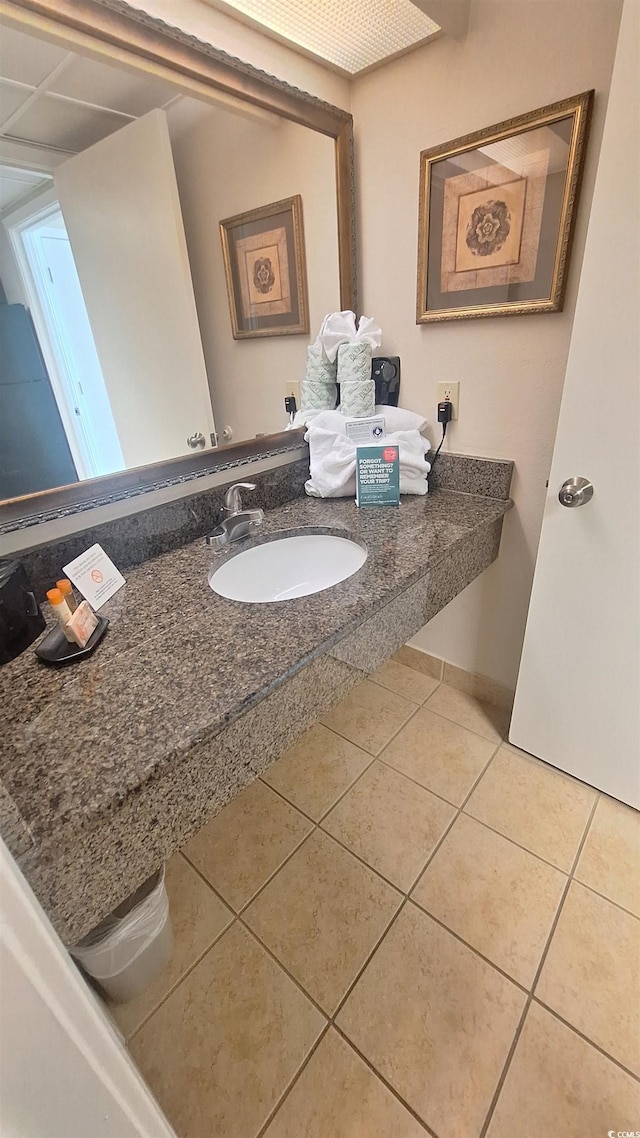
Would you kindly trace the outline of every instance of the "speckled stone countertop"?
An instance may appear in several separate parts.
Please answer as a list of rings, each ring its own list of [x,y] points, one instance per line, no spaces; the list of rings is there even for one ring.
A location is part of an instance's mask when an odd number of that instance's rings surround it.
[[[511,505],[509,500],[434,489],[426,498],[403,498],[399,508],[357,509],[352,500],[322,501],[301,497],[267,513],[256,539],[262,541],[277,532],[312,526],[345,533],[368,547],[367,561],[356,574],[325,592],[285,602],[254,605],[225,600],[210,589],[208,575],[212,565],[238,553],[255,539],[239,541],[222,553],[214,553],[200,540],[128,570],[126,584],[100,611],[112,621],[105,638],[90,658],[60,670],[45,666],[28,650],[0,671],[3,728],[0,743],[0,777],[16,817],[3,823],[12,831],[4,836],[16,855],[39,844],[64,843],[66,831],[85,830],[172,767],[189,749],[217,735],[311,661],[323,654],[429,572],[464,561],[465,552],[495,528]]]

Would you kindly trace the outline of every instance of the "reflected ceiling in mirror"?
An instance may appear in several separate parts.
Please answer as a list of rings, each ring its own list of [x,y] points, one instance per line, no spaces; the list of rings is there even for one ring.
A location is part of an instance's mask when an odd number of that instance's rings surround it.
[[[159,58],[163,48],[172,66],[137,68],[135,58],[110,59],[111,47],[93,40],[89,54],[44,21],[27,30],[14,20],[0,23],[0,334],[0,501],[30,495],[24,510],[42,509],[39,492],[65,486],[65,505],[73,505],[74,486],[98,477],[102,496],[118,489],[118,474],[168,464],[179,478],[210,454],[213,466],[232,457],[228,446],[285,429],[285,386],[302,378],[309,334],[271,335],[253,340],[234,340],[218,223],[226,218],[298,196],[302,203],[301,262],[308,286],[309,324],[313,336],[325,312],[353,302],[353,246],[349,163],[351,117],[211,49],[184,44],[150,21],[132,27],[122,13],[125,5],[80,3],[75,10],[117,8],[120,35]],[[287,236],[282,221],[264,233],[265,251],[253,252],[252,266],[271,256],[276,270],[256,278],[257,286],[276,284],[264,302],[273,311],[287,303]],[[221,69],[233,76],[234,63],[241,70],[235,81],[244,98],[234,95],[232,82],[221,88]],[[210,82],[193,81],[193,56]],[[179,73],[189,56],[189,75]]]

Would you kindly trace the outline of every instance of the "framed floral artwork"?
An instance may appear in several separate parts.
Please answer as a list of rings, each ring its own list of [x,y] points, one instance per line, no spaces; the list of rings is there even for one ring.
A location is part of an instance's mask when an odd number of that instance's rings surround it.
[[[593,99],[592,90],[421,152],[416,323],[483,317],[561,311]]]
[[[220,230],[233,337],[237,339],[309,333],[309,318],[301,195],[297,195],[220,221]]]

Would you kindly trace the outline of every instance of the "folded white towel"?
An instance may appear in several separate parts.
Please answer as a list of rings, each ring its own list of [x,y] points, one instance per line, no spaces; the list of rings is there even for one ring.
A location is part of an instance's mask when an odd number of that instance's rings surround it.
[[[337,358],[338,349],[341,344],[356,342],[363,342],[368,344],[372,351],[381,344],[382,331],[373,318],[362,316],[356,328],[356,316],[351,310],[341,312],[333,313],[326,315],[315,343],[321,343],[325,354],[329,360],[333,361]]]
[[[356,496],[356,443],[345,434],[346,419],[337,411],[326,411],[315,415],[304,436],[310,447],[310,478],[305,485],[306,494],[322,498]],[[399,408],[378,407],[375,412],[386,415],[386,433],[383,442],[398,445],[400,461],[400,494],[426,495],[428,487],[426,478],[431,467],[426,458],[430,443],[421,435],[417,426],[409,426],[405,429],[393,429],[393,412],[398,423],[416,421],[425,426],[425,419]]]

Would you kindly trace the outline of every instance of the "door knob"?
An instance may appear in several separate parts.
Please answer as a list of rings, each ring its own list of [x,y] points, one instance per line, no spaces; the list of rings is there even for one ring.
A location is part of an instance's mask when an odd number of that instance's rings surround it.
[[[558,499],[563,506],[572,508],[585,505],[592,499],[594,492],[593,484],[586,478],[577,476],[570,478],[563,483],[558,494]]]
[[[188,446],[193,449],[202,448],[205,446],[205,437],[202,432],[198,432],[191,436],[187,437],[186,441]]]

